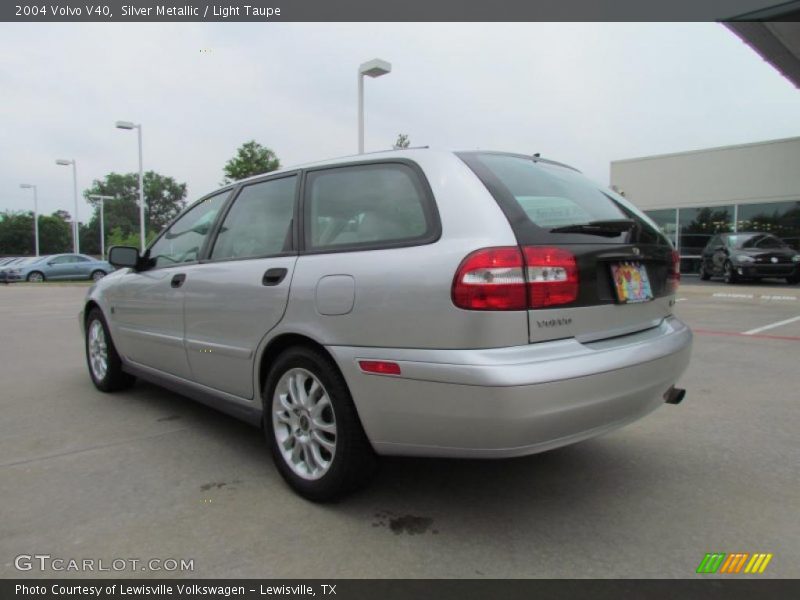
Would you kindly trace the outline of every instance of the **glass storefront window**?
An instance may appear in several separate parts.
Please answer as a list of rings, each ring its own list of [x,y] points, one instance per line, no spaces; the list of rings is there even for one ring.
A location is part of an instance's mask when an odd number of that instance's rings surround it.
[[[673,246],[677,246],[677,238],[676,240],[677,227],[676,223],[677,217],[677,209],[663,209],[661,210],[655,210],[645,211],[647,216],[652,219],[671,242]]]
[[[800,251],[800,201],[753,204],[743,204],[738,206],[737,228],[739,232],[763,232],[770,233],[780,238],[795,249]]]
[[[733,232],[734,205],[693,208],[680,208],[679,213],[680,235],[680,253],[682,257],[687,257],[682,260],[681,271],[689,273],[698,272],[700,264],[699,258],[687,258],[690,257],[699,257],[707,243],[715,233]]]

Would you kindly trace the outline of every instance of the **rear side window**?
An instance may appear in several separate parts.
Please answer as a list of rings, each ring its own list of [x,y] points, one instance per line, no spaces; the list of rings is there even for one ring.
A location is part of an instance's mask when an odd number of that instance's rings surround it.
[[[346,166],[308,172],[305,189],[305,230],[306,248],[312,250],[358,249],[399,246],[432,241],[436,227],[432,204],[416,172],[408,165],[397,163]]]
[[[577,226],[598,222],[633,220],[638,223],[638,243],[668,243],[649,219],[623,198],[603,188],[570,168],[518,155],[480,152],[458,153],[493,195],[508,218],[520,242],[528,244],[545,243],[620,243],[626,238],[627,234],[599,237],[582,234]],[[565,228],[573,231],[557,231]]]
[[[279,254],[291,248],[291,232],[297,176],[291,176],[245,186],[235,200],[221,226],[211,257],[216,259],[258,257]]]

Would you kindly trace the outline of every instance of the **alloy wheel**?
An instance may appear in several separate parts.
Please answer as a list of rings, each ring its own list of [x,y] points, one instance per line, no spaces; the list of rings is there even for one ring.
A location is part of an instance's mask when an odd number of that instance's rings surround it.
[[[89,360],[92,372],[96,380],[101,381],[104,379],[108,370],[108,352],[105,333],[102,323],[98,320],[93,320],[90,325],[88,335]]]
[[[308,370],[300,368],[291,368],[283,374],[276,385],[272,401],[272,411],[273,427],[278,448],[283,460],[295,474],[304,479],[311,480],[320,479],[329,471],[336,453],[337,431],[336,419],[331,401],[327,391],[318,378]]]

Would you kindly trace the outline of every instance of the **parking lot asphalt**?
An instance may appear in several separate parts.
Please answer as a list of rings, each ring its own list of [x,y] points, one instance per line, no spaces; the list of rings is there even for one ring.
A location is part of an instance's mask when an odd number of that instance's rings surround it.
[[[17,285],[0,288],[0,410],[0,577],[106,576],[456,578],[693,577],[706,552],[768,552],[774,555],[762,577],[800,578],[800,409],[800,368],[800,287],[772,284],[732,286],[685,277],[675,311],[697,331],[691,365],[681,382],[688,395],[680,406],[666,405],[641,421],[603,437],[531,457],[494,462],[386,458],[369,488],[334,505],[314,505],[295,496],[280,480],[258,430],[171,393],[141,382],[129,391],[108,395],[96,391],[88,378],[76,316],[86,287]],[[192,572],[138,571],[107,572],[17,571],[14,558],[22,554],[45,554],[66,559],[193,559]]]

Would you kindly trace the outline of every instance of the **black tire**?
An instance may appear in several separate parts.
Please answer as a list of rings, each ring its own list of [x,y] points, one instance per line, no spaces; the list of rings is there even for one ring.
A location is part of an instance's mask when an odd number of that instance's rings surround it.
[[[47,279],[42,272],[36,271],[32,271],[27,275],[26,280],[28,282],[43,282]]]
[[[90,276],[91,281],[97,281],[101,279],[107,275],[108,274],[104,271],[100,269],[93,271]]]
[[[800,275],[793,275],[786,278],[787,283],[791,285],[795,285],[799,283],[800,283]]]
[[[105,392],[111,392],[129,388],[137,379],[132,375],[122,370],[122,363],[111,338],[108,326],[101,310],[93,307],[86,318],[85,335],[85,350],[88,370],[93,383],[98,390]],[[105,374],[102,378],[98,378],[92,367],[90,356],[90,333],[92,326],[95,321],[99,322],[102,327],[106,343],[107,367]]]
[[[724,279],[725,283],[729,284],[733,284],[737,283],[739,278],[734,269],[730,261],[726,261],[723,268],[724,274]]]
[[[316,502],[328,502],[333,501],[363,486],[372,476],[377,466],[377,458],[371,445],[365,434],[344,378],[329,358],[317,350],[302,346],[288,348],[277,357],[268,374],[262,397],[264,410],[263,416],[264,431],[277,469],[291,488],[306,499]],[[276,387],[283,375],[293,369],[303,369],[313,375],[322,385],[330,400],[336,426],[335,451],[327,471],[317,479],[306,479],[294,472],[280,451],[273,422],[273,397]]]
[[[707,281],[711,279],[711,274],[707,272],[707,271],[704,265],[702,265],[701,264],[699,276],[700,274],[700,279],[704,281]]]

